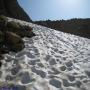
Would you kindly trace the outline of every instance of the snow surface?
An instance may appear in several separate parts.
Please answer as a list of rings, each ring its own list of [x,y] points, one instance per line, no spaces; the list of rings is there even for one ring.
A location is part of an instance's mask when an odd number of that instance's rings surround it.
[[[69,34],[61,32],[48,28],[30,23],[29,23],[22,21],[13,19],[9,19],[10,21],[13,20],[20,23],[24,25],[28,25],[32,27],[33,27],[33,31],[36,35],[35,37],[31,38],[23,38],[23,39],[25,43],[25,50],[24,48],[21,52],[15,53],[10,53],[5,55],[5,59],[3,61],[3,65],[0,70],[2,73],[0,80],[0,82],[8,83],[13,83],[17,85],[21,85],[26,86],[27,90],[90,90],[90,39],[85,38]]]

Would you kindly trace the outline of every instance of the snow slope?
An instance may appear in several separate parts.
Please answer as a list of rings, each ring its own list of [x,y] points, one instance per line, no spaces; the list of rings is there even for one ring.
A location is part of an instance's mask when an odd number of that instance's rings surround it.
[[[9,83],[13,83],[17,85],[21,85],[26,87],[26,90],[90,90],[90,39],[84,38],[77,36],[61,32],[51,29],[45,27],[22,21],[16,20],[14,18],[14,22],[15,21],[25,25],[29,25],[29,26],[33,27],[33,31],[36,35],[35,37],[31,38],[23,38],[23,39],[25,43],[25,49],[20,52],[16,53],[10,53],[5,55],[5,59],[3,61],[3,65],[0,70],[1,75],[0,76],[0,83],[2,82],[5,84]],[[13,20],[13,19],[9,19],[9,20]]]

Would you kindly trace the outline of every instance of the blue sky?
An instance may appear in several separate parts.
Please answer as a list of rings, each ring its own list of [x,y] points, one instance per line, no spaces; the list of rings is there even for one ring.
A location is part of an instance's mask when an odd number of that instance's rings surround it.
[[[36,20],[44,20],[48,19],[53,20],[68,19],[75,18],[90,18],[90,0],[18,0],[19,3],[28,14],[31,18],[31,19],[35,21]]]

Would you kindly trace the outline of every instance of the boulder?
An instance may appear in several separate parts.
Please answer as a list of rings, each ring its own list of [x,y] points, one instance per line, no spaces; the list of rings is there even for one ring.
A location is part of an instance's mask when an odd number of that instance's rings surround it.
[[[19,36],[12,32],[7,31],[5,34],[5,39],[6,43],[5,44],[8,49],[15,52],[21,51],[25,46],[24,47],[24,43],[20,36]]]
[[[7,22],[6,29],[6,31],[9,31],[14,33],[20,36],[20,35],[18,34],[22,32],[20,27],[19,23],[16,23],[13,21],[9,22]]]
[[[15,21],[9,21],[11,22],[7,22],[7,28],[18,29],[20,29],[20,27],[19,23],[13,22]]]
[[[13,21],[7,23],[7,27],[6,30],[9,31],[13,32],[22,37],[28,37],[30,38],[36,35],[34,34],[31,27],[30,26],[26,26],[20,25],[20,24]]]
[[[29,26],[21,26],[21,31],[20,36],[25,37],[29,37],[30,38],[36,35],[34,34],[31,27]]]

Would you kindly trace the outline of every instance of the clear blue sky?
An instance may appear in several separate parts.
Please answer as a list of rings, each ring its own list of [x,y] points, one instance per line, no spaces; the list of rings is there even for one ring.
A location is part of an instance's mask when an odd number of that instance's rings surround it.
[[[75,18],[90,18],[90,0],[18,0],[19,4],[21,5],[31,18],[31,19],[35,21],[36,20],[44,20],[48,19],[53,20],[68,19]]]

